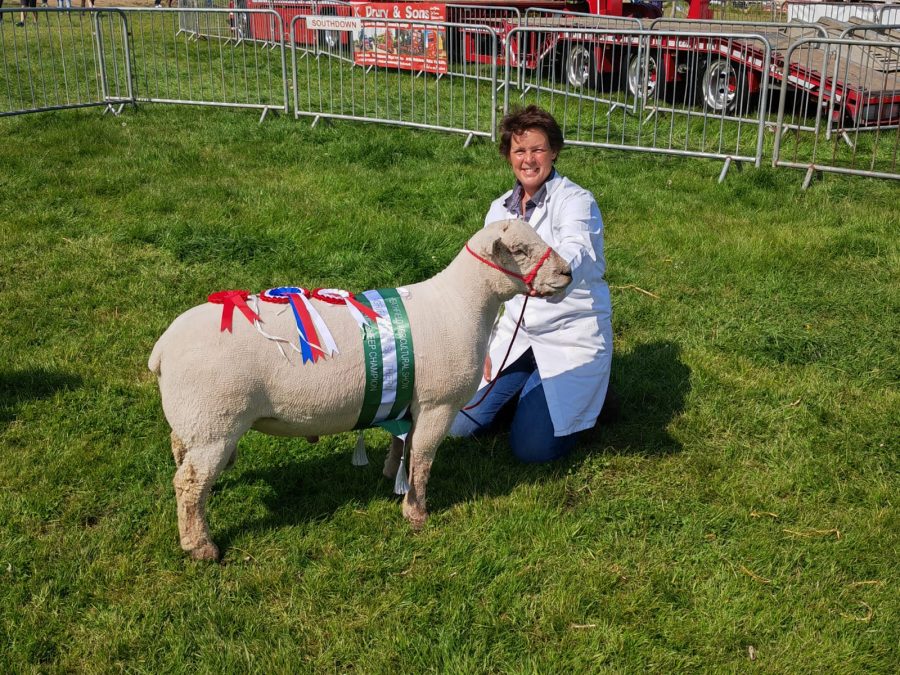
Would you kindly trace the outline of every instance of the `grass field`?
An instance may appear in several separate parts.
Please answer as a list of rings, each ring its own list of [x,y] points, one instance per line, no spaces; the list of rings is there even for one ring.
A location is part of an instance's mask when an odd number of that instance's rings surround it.
[[[222,565],[193,564],[179,550],[168,434],[146,358],[171,319],[215,290],[295,284],[361,290],[422,280],[444,267],[480,225],[487,206],[512,180],[493,147],[454,136],[355,124],[309,125],[277,116],[258,126],[255,113],[146,106],[116,118],[88,110],[0,119],[0,672],[601,672],[896,672],[900,636],[898,477],[898,187],[895,183],[828,177],[803,193],[797,172],[747,169],[716,185],[719,163],[566,149],[559,170],[594,192],[604,214],[616,343],[613,382],[623,401],[623,419],[582,443],[571,458],[551,466],[517,466],[502,436],[484,442],[444,441],[429,485],[431,519],[422,534],[411,533],[379,468],[389,437],[367,431],[371,466],[352,468],[353,435],[330,437],[315,445],[251,433],[242,441],[236,466],[220,478],[209,506],[212,534],[223,550]]]

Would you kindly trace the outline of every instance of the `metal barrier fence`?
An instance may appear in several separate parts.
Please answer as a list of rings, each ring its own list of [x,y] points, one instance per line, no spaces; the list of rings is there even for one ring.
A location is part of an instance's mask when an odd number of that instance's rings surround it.
[[[548,52],[548,61],[530,70],[520,99],[525,103],[536,103],[551,111],[561,123],[568,144],[718,159],[724,161],[720,182],[733,161],[761,164],[765,112],[757,103],[766,99],[769,85],[768,69],[763,68],[750,89],[749,63],[769,63],[771,50],[764,36],[749,34],[579,29],[563,31],[554,51]],[[517,39],[530,39],[530,34],[540,29],[522,28],[511,32],[507,44],[508,56]],[[586,63],[581,80],[573,79],[569,66],[575,53]],[[508,59],[506,78],[511,78]],[[504,110],[510,106],[506,97]]]
[[[97,105],[117,113],[125,103],[154,102],[247,108],[292,111],[296,117],[348,119],[438,130],[494,139],[498,112],[508,111],[512,97],[548,108],[561,122],[568,144],[724,160],[720,181],[733,161],[761,164],[765,128],[775,128],[772,165],[807,168],[806,185],[816,170],[900,179],[900,43],[897,25],[841,25],[841,40],[824,34],[829,25],[658,20],[641,29],[637,20],[530,10],[523,15],[507,8],[448,6],[460,22],[354,17],[351,6],[335,1],[245,0],[269,8],[87,9],[26,9],[26,25],[16,28],[9,8],[0,14],[0,116]],[[291,47],[291,73],[288,77],[285,49]]]
[[[878,23],[888,25],[893,25],[900,24],[900,4],[895,4],[893,5],[885,5],[880,8],[878,14]]]
[[[770,76],[782,77],[785,63],[783,57],[788,47],[799,39],[811,37],[827,37],[826,28],[818,24],[809,24],[801,22],[746,22],[715,20],[696,20],[659,18],[650,23],[650,30],[672,31],[694,33],[701,31],[713,33],[750,34],[758,34],[764,37],[770,48],[770,60],[767,67]],[[764,96],[760,91],[755,103],[765,111],[776,111],[779,88],[771,85]]]
[[[840,39],[875,40],[887,40],[896,42],[900,41],[900,23],[896,24],[860,25],[847,27],[842,33]]]
[[[271,110],[289,111],[287,64],[281,20],[274,11],[263,9],[212,9],[174,8],[163,10],[148,8],[127,8],[122,10],[128,19],[131,35],[131,59],[134,82],[134,99],[139,102],[201,105],[257,109],[262,111],[261,120]],[[273,50],[264,41],[243,39],[239,32],[241,26],[274,26],[277,42]]]
[[[852,18],[860,19],[874,23],[878,22],[878,7],[859,3],[831,2],[787,2],[787,21],[801,21],[811,23],[818,21],[824,18],[839,21],[848,21]]]
[[[788,78],[782,82],[772,166],[805,169],[804,189],[808,186],[816,171],[861,175],[873,177],[900,179],[900,46],[900,42],[812,38],[801,40],[791,46],[786,57],[794,72],[808,71],[821,74],[819,86],[810,87],[800,95],[788,91]]]
[[[124,15],[117,10],[40,8],[19,10],[0,9],[0,107],[0,116],[61,109],[95,106],[111,106],[132,100],[127,41],[127,27]],[[21,27],[17,25],[20,10],[24,18]]]
[[[760,21],[777,22],[787,21],[786,1],[782,0],[712,0],[708,7],[712,20],[724,20],[754,22]],[[689,10],[689,0],[672,0],[663,3],[662,16],[672,18],[686,18]]]
[[[293,88],[295,95],[294,117],[312,116],[315,124],[321,117],[376,122],[466,134],[468,143],[476,136],[494,139],[496,134],[498,41],[496,32],[488,26],[379,18],[348,23],[334,50],[327,53],[292,43]],[[450,69],[443,43],[446,29],[478,33],[479,40],[467,43],[467,57]],[[295,16],[290,25],[290,35],[295,34],[303,17]]]
[[[447,6],[447,22],[461,24],[472,24],[468,29],[448,28],[446,36],[446,46],[450,70],[462,76],[473,76],[471,70],[464,67],[467,61],[484,59],[492,52],[491,41],[505,34],[513,27],[521,22],[521,14],[518,8],[483,5],[474,6],[470,5],[456,4]],[[497,47],[498,58],[503,58],[502,38]],[[490,28],[492,32],[481,32],[476,26],[485,26]],[[479,79],[486,79],[486,74],[476,72],[474,76]],[[497,65],[502,68],[502,61]]]
[[[572,49],[560,49],[558,38],[561,29],[641,30],[643,26],[639,19],[627,17],[616,17],[574,13],[557,10],[535,8],[526,10],[523,26],[535,29],[528,32],[528,39],[514,38],[518,52],[518,66],[517,81],[519,90],[526,91],[530,88],[528,73],[540,66],[539,61],[544,60],[542,68],[558,77],[546,78],[539,84],[546,90],[565,86],[583,88],[593,78],[590,70],[594,64],[589,57],[587,49],[583,46]],[[566,93],[564,88],[559,93]]]

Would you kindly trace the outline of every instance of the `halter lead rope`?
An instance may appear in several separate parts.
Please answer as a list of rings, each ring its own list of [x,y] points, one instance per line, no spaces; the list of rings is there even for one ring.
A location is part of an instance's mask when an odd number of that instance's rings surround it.
[[[526,296],[522,308],[520,315],[506,353],[497,372],[497,376],[489,383],[480,399],[475,403],[462,408],[463,411],[470,410],[476,407],[482,403],[495,385],[498,379],[500,374],[505,366],[523,319],[528,300],[530,296]]]
[[[550,245],[531,271],[527,275],[522,275],[504,268],[474,252],[466,242],[465,249],[478,260],[488,266],[512,277],[519,279],[525,283],[529,291],[533,291],[533,282],[539,270],[549,257],[552,251]],[[511,351],[524,317],[524,313],[530,296],[526,295],[523,306],[507,351],[497,371],[498,377],[504,368]],[[482,403],[495,385],[498,379],[496,376],[485,389],[484,393],[478,401],[461,409],[464,411],[473,409]]]

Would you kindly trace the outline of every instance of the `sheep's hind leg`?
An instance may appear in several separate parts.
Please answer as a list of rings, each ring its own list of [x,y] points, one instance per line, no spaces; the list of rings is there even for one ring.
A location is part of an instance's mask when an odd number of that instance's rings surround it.
[[[187,450],[187,448],[184,443],[176,433],[172,430],[171,435],[171,447],[174,459],[177,467],[181,466]]]
[[[403,440],[395,436],[391,436],[391,444],[383,466],[383,475],[390,480],[394,480],[400,465],[404,444]]]
[[[198,445],[187,448],[173,480],[177,501],[180,546],[196,560],[219,560],[219,551],[210,536],[205,511],[207,497],[217,477],[235,451],[236,441],[228,442],[223,440],[205,445]]]
[[[414,530],[421,530],[427,518],[426,499],[426,488],[435,454],[439,445],[446,435],[457,413],[457,409],[449,407],[445,409],[434,409],[422,414],[415,420],[414,427],[409,437],[410,449],[410,489],[405,497],[403,505],[403,514]]]

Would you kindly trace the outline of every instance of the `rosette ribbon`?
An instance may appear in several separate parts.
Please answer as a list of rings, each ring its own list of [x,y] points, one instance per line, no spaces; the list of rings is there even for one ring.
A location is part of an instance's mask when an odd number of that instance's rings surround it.
[[[353,294],[345,290],[339,289],[330,289],[318,288],[313,291],[312,298],[331,304],[339,305],[344,303],[353,318],[363,331],[365,329],[369,321],[377,322],[380,317],[374,310],[360,303]]]
[[[261,318],[245,303],[249,296],[249,291],[243,290],[224,290],[210,294],[207,299],[210,303],[223,305],[220,327],[221,332],[227,331],[232,333],[233,319],[233,313],[236,306],[252,325],[256,320],[261,322]]]
[[[300,350],[303,364],[309,361],[314,363],[325,354],[330,355],[338,351],[334,339],[324,321],[309,301],[309,291],[303,288],[286,286],[266,290],[259,296],[265,301],[290,305],[294,315],[300,340]]]

